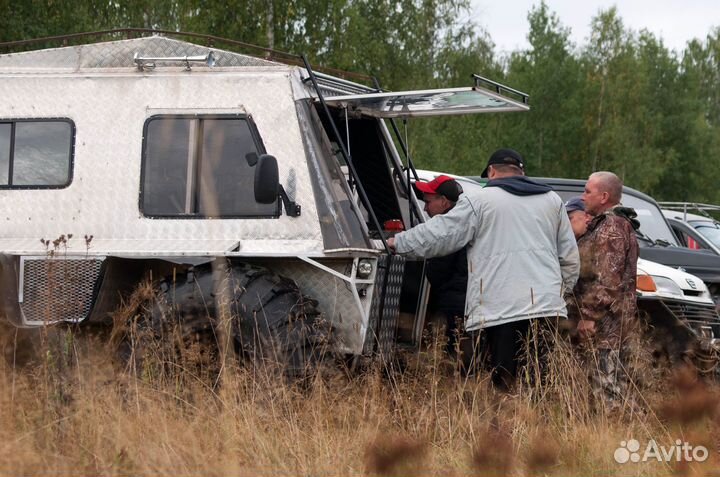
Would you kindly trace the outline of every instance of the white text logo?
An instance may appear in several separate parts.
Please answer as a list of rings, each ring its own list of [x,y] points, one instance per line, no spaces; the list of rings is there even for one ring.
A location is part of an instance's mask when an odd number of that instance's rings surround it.
[[[702,446],[693,446],[679,439],[675,441],[675,444],[668,447],[659,445],[655,440],[648,441],[647,445],[642,453],[640,442],[634,439],[620,442],[620,446],[614,451],[614,457],[617,463],[622,464],[629,462],[637,463],[655,460],[659,462],[684,461],[689,461],[704,462],[708,457],[708,451],[706,447]]]

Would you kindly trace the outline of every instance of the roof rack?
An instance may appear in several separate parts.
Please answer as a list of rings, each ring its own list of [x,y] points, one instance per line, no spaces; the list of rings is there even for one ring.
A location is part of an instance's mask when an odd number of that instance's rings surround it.
[[[523,104],[528,104],[529,100],[529,94],[520,91],[506,86],[500,83],[476,74],[472,74],[471,77],[474,81],[476,87],[491,87],[487,89],[494,89],[497,94],[509,93],[516,96],[521,100]]]
[[[333,94],[331,95],[362,94],[378,92],[378,90],[371,87],[319,72],[314,72],[315,79],[319,87],[325,92]],[[312,87],[312,75],[309,75],[301,80],[306,84],[310,83]]]
[[[683,220],[686,220],[689,211],[698,212],[702,215],[713,220],[717,219],[710,214],[710,212],[720,213],[720,205],[689,202],[657,202],[662,208],[670,210],[683,212]]]
[[[8,53],[18,51],[24,51],[27,46],[40,45],[44,48],[63,47],[79,44],[87,43],[89,39],[103,39],[108,38],[112,40],[137,38],[148,35],[159,35],[175,37],[182,37],[195,40],[202,40],[212,48],[217,43],[228,45],[236,48],[253,51],[265,59],[295,66],[304,66],[301,56],[286,52],[239,41],[206,34],[156,29],[134,28],[122,28],[90,32],[86,32],[7,42],[0,42],[0,52]],[[349,78],[370,83],[372,82],[372,77],[367,75],[328,67],[316,66],[319,71],[342,78]],[[363,85],[356,85],[363,88]]]

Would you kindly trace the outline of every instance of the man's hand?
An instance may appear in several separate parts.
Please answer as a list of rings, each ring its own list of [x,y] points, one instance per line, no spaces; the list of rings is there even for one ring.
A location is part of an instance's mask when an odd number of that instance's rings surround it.
[[[577,331],[580,338],[585,339],[591,338],[595,334],[596,330],[595,326],[595,322],[591,320],[579,320],[577,327]]]
[[[395,241],[393,237],[387,239],[387,243],[389,248],[393,251],[395,251]]]

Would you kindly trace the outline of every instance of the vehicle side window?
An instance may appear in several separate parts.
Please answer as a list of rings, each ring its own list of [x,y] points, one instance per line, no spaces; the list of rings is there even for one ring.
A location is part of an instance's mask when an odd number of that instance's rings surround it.
[[[24,189],[31,188],[59,188],[68,186],[72,179],[72,165],[74,141],[74,124],[69,119],[35,119],[23,120],[0,120],[0,188]]]
[[[159,217],[204,218],[259,217],[279,217],[279,203],[267,204],[257,203],[254,198],[254,168],[247,158],[248,154],[263,154],[265,150],[258,133],[250,117],[243,115],[225,115],[221,116],[153,116],[146,121],[144,135],[140,207],[144,216]]]
[[[679,240],[681,245],[685,247],[689,247],[688,246],[687,234],[683,232],[681,228],[673,224],[672,223],[671,227],[675,233]]]
[[[707,224],[703,223],[703,225],[696,225],[695,227],[698,233],[703,237],[712,243],[716,247],[720,247],[720,226],[715,222]]]
[[[694,250],[698,250],[705,249],[699,241],[694,238],[692,234],[682,228],[677,226],[672,226],[673,229],[680,240],[682,245],[686,247]]]
[[[697,250],[706,249],[700,243],[691,236],[687,235],[686,237],[687,247],[691,249]]]
[[[706,250],[707,248],[700,242],[700,238],[695,236],[692,232],[686,231],[682,231],[682,238],[685,242],[687,247],[691,249],[698,250]]]

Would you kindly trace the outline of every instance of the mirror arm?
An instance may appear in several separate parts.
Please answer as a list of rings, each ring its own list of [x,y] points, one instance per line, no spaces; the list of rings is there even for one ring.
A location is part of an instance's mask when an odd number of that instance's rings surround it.
[[[301,215],[301,206],[295,202],[290,200],[289,196],[287,194],[282,185],[279,185],[279,194],[281,198],[287,215],[293,217],[297,217]]]

